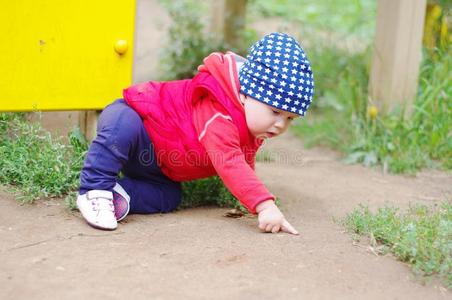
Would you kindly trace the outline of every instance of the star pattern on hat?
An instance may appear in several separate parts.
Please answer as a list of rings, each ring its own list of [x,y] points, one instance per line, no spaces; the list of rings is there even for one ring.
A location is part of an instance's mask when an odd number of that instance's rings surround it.
[[[241,92],[257,100],[277,108],[304,116],[308,108],[312,101],[314,90],[314,79],[310,64],[302,48],[295,39],[286,34],[280,33],[274,33],[267,35],[251,47],[246,61],[240,71],[239,75],[239,79],[241,86]]]

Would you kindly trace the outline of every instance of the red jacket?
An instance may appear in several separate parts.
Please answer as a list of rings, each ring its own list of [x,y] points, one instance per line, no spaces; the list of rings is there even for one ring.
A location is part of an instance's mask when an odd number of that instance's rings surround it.
[[[256,153],[262,142],[249,132],[246,122],[244,109],[239,96],[239,85],[234,54],[213,53],[204,60],[204,65],[199,68],[200,72],[192,79],[166,82],[150,81],[132,86],[124,90],[124,99],[142,118],[146,129],[154,145],[158,163],[163,173],[171,179],[177,181],[185,181],[219,175],[228,189],[250,212],[255,213],[255,208],[260,202],[274,198],[254,173],[254,161]]]

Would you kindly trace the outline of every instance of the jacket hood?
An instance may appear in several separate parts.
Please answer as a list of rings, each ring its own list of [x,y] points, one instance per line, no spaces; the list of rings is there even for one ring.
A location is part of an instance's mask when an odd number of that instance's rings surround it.
[[[211,74],[220,85],[226,94],[234,103],[240,110],[244,111],[243,103],[241,102],[239,93],[240,89],[240,85],[238,77],[237,62],[245,61],[244,58],[230,51],[225,54],[218,52],[212,53],[203,60],[203,64],[198,67],[198,71],[203,72],[207,72]]]

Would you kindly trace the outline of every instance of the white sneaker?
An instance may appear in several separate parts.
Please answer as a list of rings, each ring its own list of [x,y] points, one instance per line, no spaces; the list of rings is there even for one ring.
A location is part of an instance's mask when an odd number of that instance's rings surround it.
[[[95,228],[99,229],[108,230],[113,230],[117,228],[117,223],[114,211],[113,200],[113,196],[112,192],[104,190],[91,190],[84,194],[78,196],[77,201],[77,206],[82,215],[88,224]]]

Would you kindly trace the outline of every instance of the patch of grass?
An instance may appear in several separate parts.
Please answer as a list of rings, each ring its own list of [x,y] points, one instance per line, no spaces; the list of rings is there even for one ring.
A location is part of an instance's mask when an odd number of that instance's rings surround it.
[[[0,183],[10,186],[18,195],[18,199],[24,202],[31,202],[42,197],[59,197],[64,195],[68,192],[77,188],[79,175],[87,145],[79,131],[75,130],[69,135],[70,144],[65,144],[62,139],[53,138],[50,133],[45,131],[37,123],[28,123],[21,117],[14,114],[0,114],[0,158]]]
[[[375,247],[380,247],[380,252],[392,252],[396,258],[411,265],[415,274],[425,276],[438,276],[448,288],[452,288],[452,202],[445,201],[436,207],[430,207],[419,205],[411,207],[407,212],[401,213],[398,208],[392,207],[379,208],[376,213],[372,213],[367,207],[361,206],[346,216],[342,223],[348,231],[359,236],[366,236],[376,243]]]
[[[334,1],[326,0],[319,0],[315,1],[305,0],[262,0],[258,1],[252,1],[249,3],[248,12],[251,18],[257,18],[280,17],[287,21],[299,23],[301,27],[314,29],[318,32],[322,31],[329,32],[335,32],[345,37],[352,35],[362,39],[371,39],[375,28],[376,10],[376,1],[368,0],[356,0],[352,1],[346,0],[338,0]]]
[[[164,80],[186,79],[191,78],[198,72],[197,67],[202,64],[204,58],[213,52],[225,52],[229,50],[240,55],[246,55],[248,45],[250,45],[258,39],[256,31],[251,29],[245,29],[239,33],[244,44],[237,47],[230,46],[221,38],[216,33],[209,31],[211,18],[205,16],[210,14],[207,2],[200,1],[186,0],[176,1],[160,0],[161,4],[166,8],[172,20],[168,33],[168,38],[165,46],[161,52],[161,61],[160,66]]]
[[[72,210],[77,209],[75,204],[79,182],[79,178],[85,155],[88,149],[88,143],[80,131],[75,128],[69,135],[69,144],[65,144],[61,138],[54,138],[46,131],[41,128],[39,124],[26,122],[23,114],[0,113],[0,167],[0,184],[8,185],[16,194],[18,200],[30,203],[40,198],[57,197],[65,196],[64,201],[67,207]],[[183,183],[183,201],[180,208],[193,207],[205,205],[217,205],[221,207],[237,208],[246,211],[234,196],[233,197],[218,177],[213,177],[195,181]]]
[[[187,0],[181,1],[166,1],[160,0],[167,10],[172,20],[168,33],[167,45],[161,53],[161,67],[164,80],[185,79],[193,77],[197,72],[197,67],[202,64],[203,59],[212,52],[217,51],[224,51],[227,47],[211,33],[205,30],[206,24],[204,23],[205,19],[202,12],[206,10],[202,2],[191,1]]]
[[[181,183],[182,187],[183,199],[179,207],[180,208],[196,207],[214,205],[222,207],[229,207],[239,209],[244,212],[248,212],[233,195],[229,191],[218,176]]]
[[[341,56],[345,63],[338,59],[338,63],[327,66],[322,63],[316,65],[318,73],[316,78],[320,79],[320,90],[317,96],[317,105],[311,110],[315,117],[305,122],[299,122],[293,127],[296,133],[308,141],[307,145],[324,144],[344,152],[348,163],[361,163],[367,166],[381,165],[383,169],[393,173],[414,173],[421,168],[428,167],[452,168],[452,102],[450,96],[452,92],[452,56],[446,52],[437,52],[433,57],[426,52],[420,75],[419,91],[410,117],[405,118],[401,110],[396,109],[386,115],[377,115],[375,119],[367,113],[369,105],[368,101],[367,84],[369,62],[364,54],[350,54],[342,53]],[[324,57],[334,58],[338,50],[332,47],[327,47],[314,54],[315,60],[320,60]]]
[[[349,149],[348,161],[353,162],[362,162],[364,157],[370,155],[374,157],[371,165],[380,164],[393,173],[413,173],[424,167],[441,167],[445,169],[452,169],[452,137],[451,133],[452,127],[452,102],[450,96],[452,92],[452,56],[446,53],[437,53],[441,60],[437,61],[427,55],[421,69],[419,89],[418,95],[413,107],[413,114],[407,119],[400,110],[395,110],[387,115],[375,118],[357,118],[354,123],[354,138]]]
[[[295,134],[301,137],[308,148],[317,145],[326,146],[347,153],[354,138],[354,124],[357,120],[366,118],[367,100],[367,90],[370,61],[370,54],[369,50],[359,53],[351,53],[346,50],[338,48],[334,45],[328,44],[321,40],[317,40],[308,55],[311,61],[316,80],[315,99],[306,117],[295,123],[292,129]]]
[[[8,133],[8,129],[11,127],[10,123],[24,121],[25,117],[25,114],[21,113],[0,113],[0,137],[2,140],[7,137]]]
[[[78,193],[79,192],[69,192],[66,196],[65,195],[64,202],[67,208],[72,211],[78,210],[76,202],[77,197]]]
[[[448,44],[440,49],[424,51],[417,95],[410,118],[405,118],[400,107],[384,115],[370,116],[369,111],[373,105],[369,99],[368,84],[371,62],[371,47],[365,48],[372,41],[374,26],[366,21],[375,19],[376,5],[375,1],[362,0],[353,2],[339,1],[334,2],[321,0],[315,2],[292,0],[251,1],[249,12],[253,18],[272,16],[279,16],[285,21],[296,23],[300,30],[298,38],[305,46],[316,79],[315,98],[306,119],[293,126],[294,132],[302,138],[307,146],[325,145],[343,152],[347,163],[361,163],[367,166],[382,166],[384,171],[413,174],[422,168],[429,167],[452,169],[452,97],[452,45]],[[450,8],[443,3],[445,16],[450,14]]]
[[[188,208],[204,206],[215,206],[233,208],[237,209],[246,214],[248,211],[229,191],[218,176],[182,183],[182,188],[183,198],[179,208]],[[280,207],[280,199],[275,199],[275,204]]]
[[[326,108],[320,113],[315,112],[311,114],[307,118],[295,123],[293,127],[291,127],[291,131],[301,138],[305,147],[310,148],[314,146],[323,146],[345,152],[348,146],[344,141],[350,140],[352,132],[350,122],[345,118],[341,117],[337,117],[338,112],[330,108]]]

